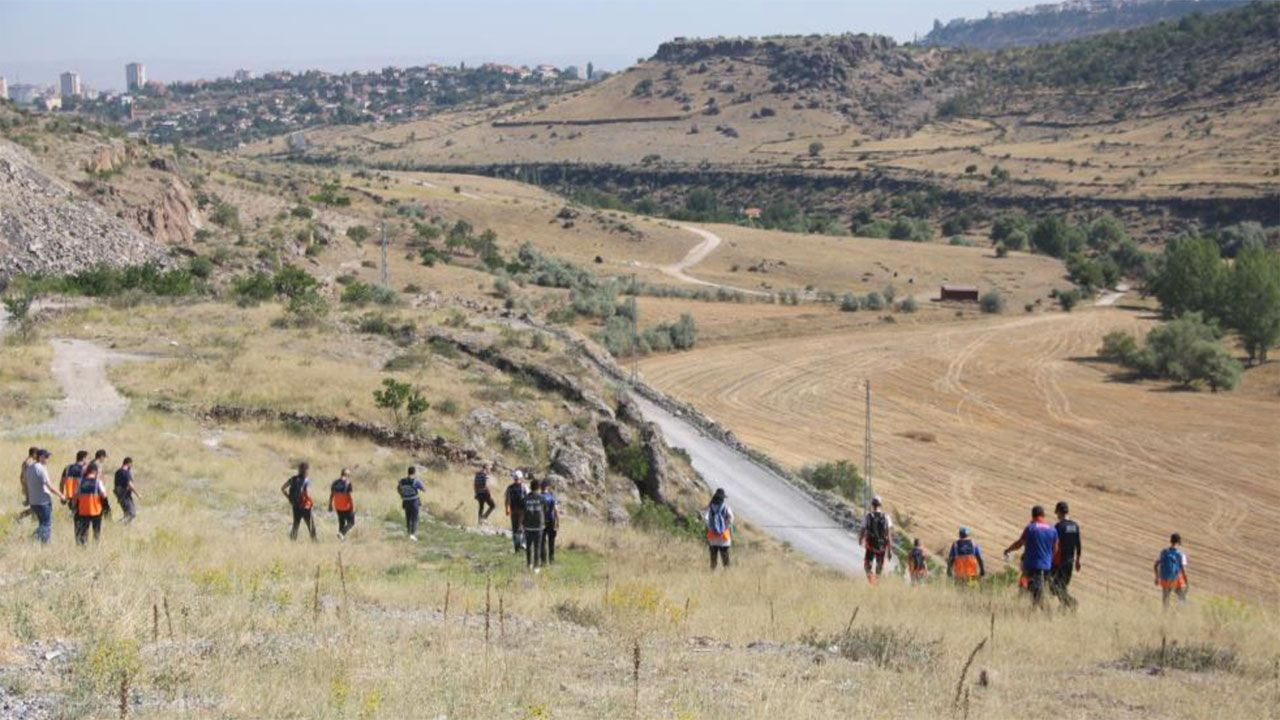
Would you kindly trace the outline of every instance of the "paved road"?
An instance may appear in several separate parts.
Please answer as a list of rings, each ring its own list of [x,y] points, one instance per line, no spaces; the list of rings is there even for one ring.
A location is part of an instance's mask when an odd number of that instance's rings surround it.
[[[861,573],[863,552],[853,535],[837,525],[821,506],[781,477],[751,461],[735,450],[705,435],[694,426],[642,397],[633,395],[644,417],[660,427],[669,445],[682,448],[689,453],[693,466],[711,486],[725,488],[730,507],[740,516],[819,563],[847,573]]]

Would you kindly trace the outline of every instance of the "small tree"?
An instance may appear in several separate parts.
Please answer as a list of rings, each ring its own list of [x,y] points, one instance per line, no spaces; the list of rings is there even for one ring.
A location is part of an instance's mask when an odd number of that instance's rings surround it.
[[[869,293],[863,298],[862,305],[866,309],[875,311],[882,310],[885,306],[885,302],[880,293],[872,291],[874,292]]]
[[[1066,312],[1071,312],[1078,303],[1080,299],[1080,292],[1074,289],[1063,291],[1057,291],[1057,300],[1062,310]]]
[[[826,490],[834,490],[851,499],[860,500],[864,484],[857,467],[847,459],[834,462],[827,462],[805,466],[800,472],[801,478],[815,487]]]
[[[353,225],[346,232],[347,237],[357,244],[361,244],[370,237],[370,232],[369,228],[363,225]]]
[[[990,314],[995,314],[1003,312],[1005,305],[1005,299],[998,289],[992,289],[981,296],[979,303],[981,311]]]
[[[1004,242],[998,242],[995,247],[995,253],[997,258],[1006,258],[1008,255],[1008,248]]]
[[[406,383],[400,382],[392,378],[384,378],[381,390],[374,390],[373,397],[376,405],[389,413],[395,426],[402,430],[416,430],[419,423],[419,417],[431,407],[419,390]]]
[[[810,157],[819,157],[825,147],[823,143],[819,141],[812,141],[808,147],[808,153]]]
[[[859,311],[861,303],[857,296],[851,293],[846,293],[841,298],[840,307],[840,311],[851,312]]]
[[[918,311],[919,307],[918,302],[914,296],[907,296],[899,305],[899,310],[904,313],[913,313]]]
[[[34,294],[26,291],[3,296],[2,302],[5,310],[16,325],[15,336],[24,342],[29,341],[34,333],[34,317],[30,312],[35,299]]]
[[[1247,246],[1238,255],[1227,279],[1225,292],[1226,306],[1223,312],[1232,328],[1237,330],[1251,362],[1267,362],[1268,349],[1280,342],[1280,256],[1256,246]]]
[[[1211,240],[1193,234],[1175,238],[1166,248],[1159,261],[1158,268],[1150,283],[1151,289],[1159,300],[1166,316],[1171,317],[1187,312],[1200,312],[1212,316],[1219,310],[1219,304],[1225,273],[1217,244]]]

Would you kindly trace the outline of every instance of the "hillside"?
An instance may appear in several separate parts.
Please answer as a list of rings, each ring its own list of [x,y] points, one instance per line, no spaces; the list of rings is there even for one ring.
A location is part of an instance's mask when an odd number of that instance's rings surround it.
[[[944,24],[936,19],[930,32],[919,41],[921,45],[989,49],[1050,44],[1111,32],[1131,29],[1197,13],[1207,14],[1237,8],[1249,0],[1075,0],[1054,4],[1042,4],[1019,11],[992,13],[981,19],[954,19]]]
[[[924,301],[918,312],[840,312],[829,304],[641,296],[641,323],[696,313],[702,350],[656,353],[642,363],[642,376],[685,397],[708,391],[707,379],[741,378],[741,385],[713,390],[712,414],[790,467],[846,448],[843,437],[860,435],[849,377],[869,363],[883,366],[878,489],[935,558],[960,521],[974,524],[996,582],[964,593],[939,580],[917,589],[889,577],[875,587],[819,567],[769,535],[769,515],[740,518],[732,572],[708,576],[704,543],[644,498],[654,491],[685,515],[705,502],[709,489],[680,452],[663,448],[627,408],[625,386],[603,375],[563,333],[534,326],[570,303],[568,290],[515,280],[506,291],[466,248],[448,251],[415,226],[497,228],[500,254],[516,258],[525,238],[602,276],[632,271],[658,284],[702,237],[673,223],[572,205],[573,225],[565,228],[564,200],[529,185],[453,174],[316,172],[313,168],[202,156],[185,170],[209,195],[236,206],[245,235],[215,224],[199,249],[215,269],[208,292],[176,298],[135,295],[46,313],[34,338],[7,340],[0,361],[6,396],[0,454],[15,459],[32,441],[55,449],[55,464],[80,445],[135,457],[141,515],[128,527],[108,519],[99,545],[75,548],[64,512],[56,516],[52,548],[22,542],[31,525],[4,517],[0,690],[0,703],[19,717],[118,717],[122,699],[130,717],[546,717],[819,718],[838,712],[907,718],[1020,716],[1030,695],[1060,705],[1063,718],[1254,718],[1269,712],[1277,622],[1265,563],[1238,573],[1229,548],[1266,544],[1251,533],[1267,526],[1274,487],[1244,484],[1266,462],[1263,432],[1275,399],[1158,392],[1063,368],[1107,327],[1145,321],[1117,308],[985,318],[974,309]],[[693,280],[792,287],[807,279],[829,289],[897,287],[927,299],[946,278],[999,286],[1034,308],[1061,279],[1058,260],[1017,254],[1001,260],[982,248],[832,239],[709,225],[724,243],[682,271]],[[1060,436],[1063,423],[1086,426],[1092,450],[1127,444],[1143,422],[1097,411],[1130,393],[1151,393],[1150,413],[1192,402],[1223,413],[1234,400],[1241,431],[1199,457],[1188,472],[1209,473],[1208,456],[1233,466],[1189,517],[1161,516],[1167,495],[1145,477],[1058,477],[1080,450]],[[1076,614],[1028,614],[998,556],[1031,501],[1068,494],[1091,536]],[[506,518],[476,527],[470,475],[482,460],[513,468],[556,479],[565,514],[555,566],[530,575],[501,532]],[[120,416],[69,438],[31,432],[29,426],[65,417],[51,401],[69,389],[48,348],[69,339],[119,356],[103,377],[125,397]],[[320,541],[290,543],[280,484],[299,460],[310,460],[318,495],[342,466],[356,481],[357,526],[346,543],[335,540],[332,516],[320,512]],[[1189,608],[1162,616],[1147,573],[1166,520],[1186,524],[1197,580]],[[289,262],[315,279],[325,312],[309,318],[272,287],[255,306],[246,279]],[[388,379],[409,384],[429,401],[416,437],[390,432],[393,420],[372,395]],[[407,542],[393,482],[413,462],[428,485],[419,544]],[[381,217],[389,218],[391,295],[379,301],[356,291],[378,283],[379,247],[356,238]],[[982,471],[1018,473],[993,486],[948,458],[953,453]],[[941,485],[949,511],[926,490],[945,466],[961,468]],[[991,383],[1016,383],[1016,404],[995,403]],[[767,410],[748,424],[737,409],[745,402]],[[580,316],[569,324],[591,335],[602,323]],[[1161,463],[1142,454],[1129,461],[1138,470]],[[1023,334],[995,339],[1005,323]],[[827,419],[798,419],[820,407]]]
[[[1280,131],[1272,120],[1280,106],[1279,4],[1256,3],[1234,10],[1061,44],[997,52],[901,47],[884,38],[858,36],[672,41],[646,61],[593,87],[554,98],[360,132],[323,130],[303,157],[310,162],[473,172],[523,179],[571,191],[603,191],[634,205],[648,197],[669,215],[698,187],[714,187],[727,208],[761,207],[780,197],[848,227],[860,209],[884,216],[895,195],[928,193],[936,204],[928,219],[937,224],[967,210],[1108,210],[1124,215],[1136,232],[1155,238],[1192,222],[1214,225],[1251,219],[1274,225],[1280,178],[1274,159]],[[283,157],[283,140],[247,147],[254,156]]]
[[[79,119],[41,118],[4,105],[0,107],[0,279],[18,273],[63,273],[101,263],[117,267],[165,261],[176,248],[190,249],[203,222],[196,196],[180,174],[177,157],[170,151],[123,138],[110,127]]]

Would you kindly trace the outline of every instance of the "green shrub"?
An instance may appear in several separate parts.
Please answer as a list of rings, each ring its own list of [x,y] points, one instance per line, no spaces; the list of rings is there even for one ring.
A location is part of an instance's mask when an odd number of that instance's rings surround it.
[[[982,295],[979,301],[979,305],[982,312],[990,314],[995,314],[1003,312],[1005,305],[1005,299],[998,289],[993,289]]]
[[[232,281],[232,292],[238,304],[242,306],[253,306],[272,299],[277,292],[271,275],[261,271],[236,278]]]
[[[1064,312],[1069,312],[1074,309],[1079,302],[1081,298],[1079,291],[1074,289],[1065,291],[1059,290],[1056,295],[1059,305]]]
[[[272,282],[275,292],[280,295],[291,299],[300,297],[309,293],[315,293],[319,285],[318,281],[304,270],[292,265],[286,265],[275,273]]]
[[[885,302],[880,293],[874,291],[867,294],[863,299],[861,304],[863,308],[870,310],[877,311],[882,310],[885,306]]]
[[[918,302],[914,296],[909,296],[902,301],[899,305],[899,311],[906,313],[913,313],[918,311],[919,307]]]
[[[848,460],[840,460],[835,462],[826,462],[806,466],[800,470],[800,477],[811,485],[819,489],[835,491],[850,499],[861,500],[864,489],[864,482],[860,475],[856,466]]]
[[[329,304],[318,291],[311,289],[289,298],[285,311],[284,321],[286,325],[294,327],[304,327],[313,326],[321,322],[329,313]]]
[[[390,305],[396,301],[396,293],[392,290],[383,286],[359,281],[354,281],[347,285],[343,290],[341,297],[341,302],[358,306],[362,306],[371,303],[376,303],[382,305]]]
[[[846,293],[841,297],[840,306],[840,311],[853,312],[859,310],[861,305],[860,301],[857,296],[852,293]]]

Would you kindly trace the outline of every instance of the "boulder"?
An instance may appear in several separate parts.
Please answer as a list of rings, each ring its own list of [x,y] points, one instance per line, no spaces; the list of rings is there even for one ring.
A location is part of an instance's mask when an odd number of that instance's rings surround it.
[[[597,425],[598,435],[607,453],[624,449],[632,445],[634,441],[634,434],[628,426],[614,420],[602,420]]]
[[[511,421],[503,420],[498,423],[500,438],[504,448],[523,454],[529,454],[533,451],[534,445],[530,434],[523,426]]]

